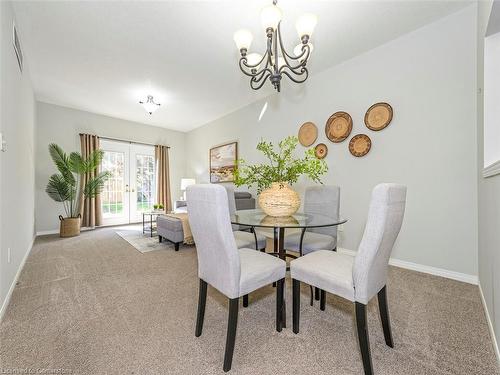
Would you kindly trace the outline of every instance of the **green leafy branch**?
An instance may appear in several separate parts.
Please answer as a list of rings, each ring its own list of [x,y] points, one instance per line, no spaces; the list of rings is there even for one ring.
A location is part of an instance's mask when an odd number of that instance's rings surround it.
[[[238,159],[235,172],[235,186],[241,186],[246,185],[249,187],[256,185],[258,193],[265,189],[270,187],[273,182],[287,183],[291,185],[297,182],[300,176],[305,175],[313,181],[317,183],[321,183],[321,177],[329,170],[325,160],[317,158],[314,153],[314,149],[309,149],[305,151],[303,158],[294,158],[293,154],[298,144],[298,138],[294,136],[289,136],[278,143],[278,150],[275,150],[274,145],[270,142],[260,141],[257,146],[256,149],[264,154],[270,163],[250,165],[246,163],[244,159]]]

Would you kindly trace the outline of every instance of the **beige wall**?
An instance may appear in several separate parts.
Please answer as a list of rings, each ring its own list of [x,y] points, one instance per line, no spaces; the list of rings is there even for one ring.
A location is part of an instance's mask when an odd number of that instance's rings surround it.
[[[363,232],[371,189],[377,183],[391,181],[408,185],[407,209],[404,224],[393,254],[397,259],[471,275],[471,281],[477,276],[477,256],[476,105],[476,5],[467,8],[323,72],[313,75],[305,85],[285,85],[281,93],[270,96],[187,134],[187,175],[201,181],[208,181],[208,150],[211,146],[233,140],[239,141],[239,156],[251,162],[263,160],[254,149],[260,139],[278,141],[286,136],[296,134],[300,124],[306,121],[314,121],[319,127],[319,142],[325,142],[329,148],[327,159],[330,171],[323,181],[341,186],[341,214],[349,219],[340,237],[340,246],[356,250]],[[367,133],[373,141],[372,151],[363,159],[354,158],[348,151],[348,141],[338,144],[329,143],[324,134],[324,123],[332,113],[341,109],[352,114],[354,123],[353,134]],[[376,101],[388,101],[394,108],[394,118],[391,125],[381,132],[372,132],[363,125],[363,117],[367,108]],[[296,187],[301,193],[309,182],[303,179]],[[258,117],[267,101],[268,107],[260,122]],[[315,52],[312,58],[321,58],[319,46]]]
[[[64,213],[61,205],[51,200],[44,191],[50,175],[56,171],[48,153],[48,144],[57,143],[66,151],[80,151],[78,133],[90,133],[99,135],[155,144],[163,144],[171,146],[170,151],[171,185],[172,199],[178,199],[180,195],[180,179],[184,177],[185,165],[185,133],[165,129],[68,108],[45,103],[37,102],[36,173],[36,229],[37,233],[58,230],[58,215]]]
[[[21,75],[12,43],[12,25],[14,17],[11,3],[2,1],[0,5],[1,28],[0,79],[0,130],[3,134],[7,142],[7,152],[0,152],[0,304],[1,308],[0,315],[4,310],[4,304],[10,291],[13,287],[16,275],[31,247],[34,235],[34,137],[35,109],[33,91],[31,85],[27,63],[29,56],[25,53],[25,60],[24,70]],[[22,30],[18,30],[21,38],[22,44]],[[9,262],[8,255],[9,247],[11,255]]]

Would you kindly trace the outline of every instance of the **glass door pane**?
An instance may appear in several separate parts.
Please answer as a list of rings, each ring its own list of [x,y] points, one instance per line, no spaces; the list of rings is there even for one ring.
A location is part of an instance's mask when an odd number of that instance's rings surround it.
[[[137,222],[142,221],[142,213],[153,210],[153,206],[156,202],[155,189],[155,166],[154,147],[150,146],[131,144],[131,187],[130,218],[131,222]]]
[[[128,159],[129,151],[127,144],[105,141],[101,141],[101,148],[104,152],[102,164],[102,170],[110,172],[111,176],[105,183],[101,196],[101,207],[104,225],[125,224],[129,222],[129,163]]]

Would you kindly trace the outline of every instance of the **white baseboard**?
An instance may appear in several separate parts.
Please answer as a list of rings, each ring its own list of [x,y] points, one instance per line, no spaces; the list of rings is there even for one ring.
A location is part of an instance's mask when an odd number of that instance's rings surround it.
[[[477,276],[448,270],[430,266],[423,265],[415,263],[392,258],[389,260],[389,264],[396,267],[407,269],[429,274],[443,277],[475,285],[478,285],[478,278]],[[354,256],[356,255],[356,251],[351,250],[342,248],[338,248],[338,252],[348,254]]]
[[[59,233],[59,229],[54,229],[56,230],[37,231],[36,234],[36,236],[40,236],[45,235],[55,234]]]
[[[27,259],[31,251],[36,237],[34,236],[21,262],[7,294],[0,309],[0,322],[2,321],[5,311],[6,311],[10,301],[12,294],[17,283],[19,277]]]
[[[36,232],[36,236],[50,235],[53,234],[59,234],[59,229],[55,229],[51,230],[39,231]],[[83,227],[82,226],[81,231],[85,231],[94,229],[96,228],[88,227]]]
[[[497,359],[497,363],[498,361],[500,364],[500,353],[498,344],[495,333],[494,328],[488,309],[484,296],[481,285],[479,282],[479,289],[482,302],[486,316],[486,317],[488,324],[490,334],[496,355]]]

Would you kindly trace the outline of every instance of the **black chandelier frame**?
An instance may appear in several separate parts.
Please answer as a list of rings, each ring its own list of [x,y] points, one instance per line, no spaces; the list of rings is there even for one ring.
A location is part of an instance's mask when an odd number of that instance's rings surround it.
[[[284,75],[296,83],[302,83],[306,81],[309,75],[306,65],[310,56],[311,48],[309,44],[309,35],[302,36],[301,54],[297,56],[292,56],[285,50],[282,39],[280,27],[280,22],[277,27],[276,31],[272,28],[266,29],[267,39],[267,49],[260,61],[252,65],[248,63],[248,56],[246,47],[240,50],[241,57],[239,61],[239,67],[244,74],[250,77],[250,85],[252,89],[259,90],[265,83],[268,78],[279,93],[281,85],[281,80]],[[283,58],[283,64],[279,67],[279,57]],[[265,65],[260,67],[264,62],[265,60]],[[278,55],[281,51],[281,56]]]

